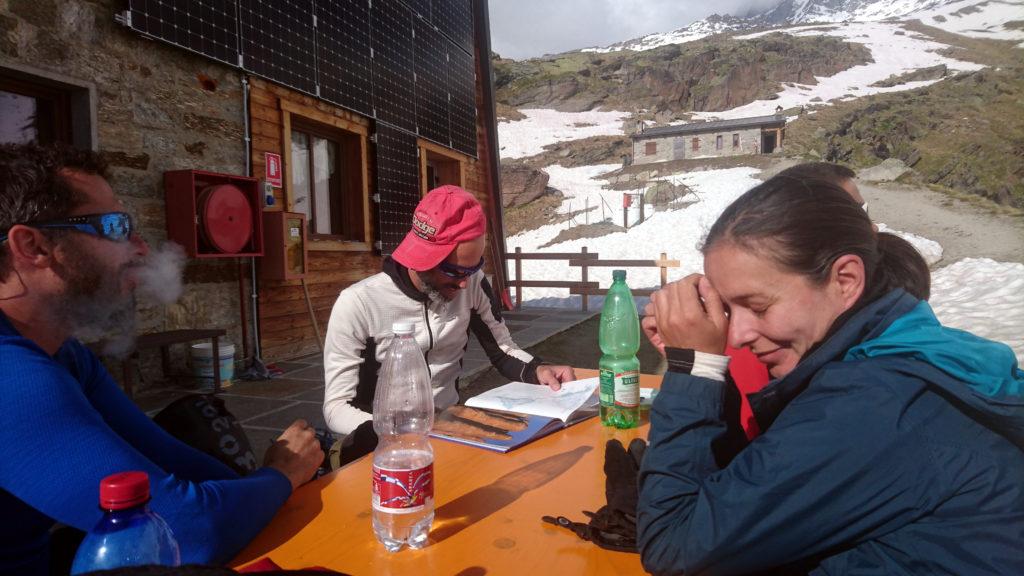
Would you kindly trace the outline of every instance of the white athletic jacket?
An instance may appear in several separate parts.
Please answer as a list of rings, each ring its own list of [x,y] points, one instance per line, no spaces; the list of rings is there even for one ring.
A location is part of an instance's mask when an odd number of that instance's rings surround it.
[[[451,302],[434,302],[412,285],[407,269],[388,257],[384,261],[382,272],[369,277],[343,290],[334,305],[329,322],[324,352],[325,386],[324,417],[329,428],[337,434],[349,434],[362,423],[372,420],[371,410],[379,370],[393,337],[391,326],[396,321],[414,322],[417,341],[424,354],[431,376],[436,409],[441,410],[458,402],[457,383],[469,337],[468,330],[473,330],[493,365],[508,379],[536,383],[536,368],[541,362],[517,347],[501,317],[500,305],[482,271],[472,276],[467,286]]]

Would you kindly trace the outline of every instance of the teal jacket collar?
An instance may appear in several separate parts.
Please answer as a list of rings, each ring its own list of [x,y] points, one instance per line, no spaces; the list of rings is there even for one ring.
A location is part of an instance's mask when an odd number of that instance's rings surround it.
[[[1019,368],[1013,351],[1004,344],[983,339],[967,332],[941,326],[927,303],[897,289],[858,310],[840,324],[827,339],[802,360],[792,372],[748,397],[761,430],[766,430],[790,401],[803,391],[817,372],[826,364],[835,361],[854,361],[882,358],[898,359],[902,368],[927,381],[984,423],[1024,447],[1024,372]]]

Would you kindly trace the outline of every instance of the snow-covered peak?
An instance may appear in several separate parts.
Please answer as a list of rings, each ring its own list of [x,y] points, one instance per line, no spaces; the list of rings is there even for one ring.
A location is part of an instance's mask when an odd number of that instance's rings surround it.
[[[815,22],[873,21],[904,16],[915,12],[933,9],[952,2],[954,0],[783,0],[777,6],[754,18],[765,24],[776,25],[797,24]]]
[[[1024,32],[1018,29],[1005,27],[1008,22],[1020,20],[1024,10],[1024,0],[781,0],[776,6],[760,13],[740,17],[714,15],[670,32],[653,34],[605,47],[586,48],[581,51],[605,53],[624,50],[643,51],[670,44],[680,44],[697,40],[716,34],[812,23],[873,22],[892,19],[905,20],[921,19],[926,24],[969,36],[1016,40],[1024,38]]]
[[[626,50],[639,51],[648,50],[671,44],[680,44],[697,40],[720,33],[746,30],[751,27],[750,23],[744,19],[731,16],[721,16],[716,14],[693,23],[686,27],[680,28],[670,32],[652,34],[636,39],[622,42],[605,47],[599,47],[583,48],[581,52],[588,52],[605,53]]]

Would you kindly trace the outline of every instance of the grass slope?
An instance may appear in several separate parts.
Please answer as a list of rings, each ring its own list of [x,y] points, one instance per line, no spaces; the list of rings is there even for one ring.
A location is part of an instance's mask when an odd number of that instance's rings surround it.
[[[985,197],[1003,205],[1024,209],[1024,52],[1009,42],[971,39],[918,24],[908,27],[953,46],[947,52],[952,56],[993,66],[976,72],[962,73],[921,89],[873,96],[818,109],[815,114],[806,115],[787,126],[787,152],[849,164],[859,168],[871,166],[887,158],[898,158],[912,165],[921,182],[938,188]]]

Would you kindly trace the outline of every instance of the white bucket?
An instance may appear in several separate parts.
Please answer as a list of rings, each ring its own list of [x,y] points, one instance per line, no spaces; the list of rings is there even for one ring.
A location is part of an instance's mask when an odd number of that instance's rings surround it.
[[[214,373],[212,343],[193,344],[190,349],[191,353],[191,361],[194,375],[199,379],[201,386],[212,386]],[[219,360],[221,381],[220,386],[225,387],[230,386],[234,371],[234,358],[235,350],[233,344],[219,343]]]

